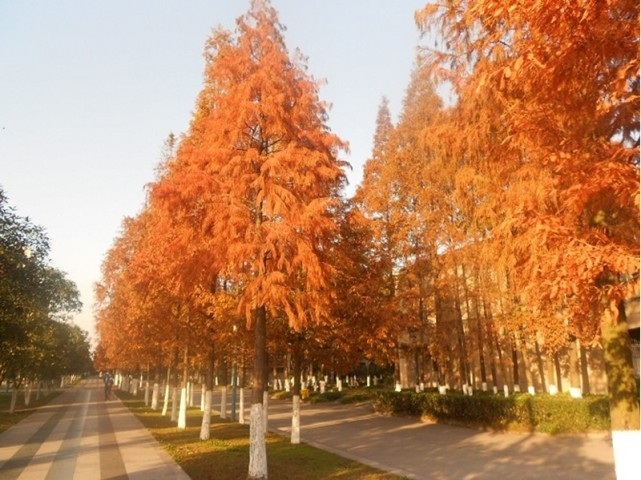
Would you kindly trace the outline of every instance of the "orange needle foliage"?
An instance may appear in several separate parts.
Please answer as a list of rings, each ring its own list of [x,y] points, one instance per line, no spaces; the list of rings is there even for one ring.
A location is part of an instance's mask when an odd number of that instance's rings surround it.
[[[276,12],[266,1],[254,0],[248,13],[237,21],[236,35],[217,30],[207,44],[205,82],[189,132],[178,150],[176,161],[168,169],[167,178],[155,187],[155,194],[175,204],[207,239],[211,265],[219,265],[226,278],[238,288],[239,307],[256,332],[253,404],[262,404],[267,317],[286,317],[290,326],[299,330],[310,322],[321,322],[329,313],[332,270],[321,255],[338,229],[332,215],[344,177],[337,154],[347,146],[325,126],[326,107],[318,98],[318,84],[307,75],[301,58],[291,59],[284,44]],[[267,473],[255,465],[253,444],[250,459],[250,477],[260,478]]]
[[[612,369],[610,329],[616,322],[622,300],[638,287],[639,261],[639,2],[626,0],[559,2],[552,0],[499,1],[471,0],[429,4],[416,15],[417,22],[426,31],[433,29],[442,36],[446,49],[428,49],[426,60],[433,73],[450,82],[459,101],[442,126],[426,131],[425,142],[466,166],[457,172],[459,202],[472,204],[479,225],[484,226],[490,240],[484,243],[487,262],[508,273],[506,285],[532,313],[522,318],[534,330],[545,332],[545,341],[553,347],[570,333],[586,341],[597,341],[604,335],[610,394],[635,395],[636,389],[630,368],[623,363],[617,375]],[[613,428],[638,427],[638,397],[635,409]]]

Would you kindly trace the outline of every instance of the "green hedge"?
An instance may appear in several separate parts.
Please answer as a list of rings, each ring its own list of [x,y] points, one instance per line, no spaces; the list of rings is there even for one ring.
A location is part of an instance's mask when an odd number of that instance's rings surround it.
[[[608,400],[606,396],[588,396],[581,399],[574,399],[562,394],[552,396],[544,394],[533,396],[526,394],[515,394],[508,397],[490,394],[477,394],[470,396],[454,393],[443,395],[435,393],[395,392],[385,391],[376,393],[373,403],[375,409],[380,413],[419,416],[425,416],[436,421],[499,430],[513,429],[551,433],[575,433],[608,430],[610,426]]]

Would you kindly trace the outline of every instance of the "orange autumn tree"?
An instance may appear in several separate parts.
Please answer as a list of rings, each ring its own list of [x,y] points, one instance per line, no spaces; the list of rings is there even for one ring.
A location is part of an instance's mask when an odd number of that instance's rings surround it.
[[[435,74],[451,82],[458,100],[451,119],[439,129],[439,148],[457,156],[486,183],[477,209],[488,221],[489,247],[495,268],[506,270],[510,289],[519,293],[520,300],[533,313],[528,320],[549,334],[574,335],[583,340],[603,343],[613,430],[639,430],[639,397],[631,363],[626,321],[622,301],[633,291],[638,291],[639,251],[639,2],[632,0],[590,2],[468,0],[428,5],[415,16],[423,31],[436,30],[447,49],[432,48],[426,59]]]
[[[453,186],[451,173],[429,145],[422,142],[420,134],[427,124],[434,123],[441,113],[441,101],[435,91],[435,84],[425,68],[418,64],[413,73],[405,97],[398,125],[392,126],[386,101],[381,106],[377,119],[372,156],[365,164],[363,184],[359,187],[354,200],[369,221],[376,237],[380,259],[387,265],[386,274],[388,288],[384,291],[395,310],[387,309],[392,320],[398,324],[397,330],[404,333],[400,353],[413,356],[418,379],[428,343],[434,359],[438,357],[436,350],[436,338],[429,338],[425,335],[428,319],[434,316],[436,307],[435,283],[438,278],[440,269],[438,254],[439,249],[454,247],[461,243],[460,239],[452,237],[447,220],[453,217],[449,193]],[[401,379],[397,368],[397,383]]]
[[[337,155],[346,145],[326,128],[327,108],[318,98],[318,84],[306,74],[302,59],[289,57],[276,12],[266,1],[256,0],[251,3],[249,12],[238,20],[235,34],[217,30],[207,44],[205,82],[189,132],[179,150],[172,175],[184,201],[201,209],[201,229],[209,234],[214,254],[222,259],[225,274],[239,290],[239,308],[255,332],[254,365],[251,416],[249,478],[268,478],[264,436],[262,403],[266,370],[265,355],[268,319],[283,315],[295,329],[312,322],[322,322],[329,309],[332,271],[321,259],[321,253],[337,228],[331,214],[344,178]]]

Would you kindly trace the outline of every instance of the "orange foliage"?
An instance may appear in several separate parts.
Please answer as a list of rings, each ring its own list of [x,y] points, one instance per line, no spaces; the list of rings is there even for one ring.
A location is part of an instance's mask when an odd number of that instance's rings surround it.
[[[508,272],[503,288],[519,297],[527,311],[521,320],[536,330],[546,331],[550,343],[570,332],[587,341],[598,338],[600,312],[605,304],[621,301],[639,281],[639,181],[638,158],[639,105],[639,5],[637,1],[585,2],[469,0],[427,7],[416,14],[417,22],[426,31],[433,29],[443,37],[446,48],[426,50],[426,63],[434,74],[451,83],[459,101],[445,122],[424,132],[426,143],[465,166],[456,172],[458,204],[471,206],[479,233],[487,236],[484,260],[495,269]]]

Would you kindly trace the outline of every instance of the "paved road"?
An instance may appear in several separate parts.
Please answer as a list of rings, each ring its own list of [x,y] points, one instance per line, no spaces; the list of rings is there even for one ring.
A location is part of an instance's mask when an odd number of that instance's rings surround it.
[[[303,406],[301,414],[301,440],[312,445],[381,469],[397,473],[412,479],[443,480],[518,479],[615,480],[612,446],[609,434],[597,434],[562,436],[551,436],[543,434],[521,434],[489,433],[466,428],[424,423],[411,418],[385,417],[373,413],[371,407],[350,405],[318,404]],[[270,405],[269,428],[287,434],[290,430],[289,404],[272,401]]]
[[[127,480],[189,480],[188,476],[182,471],[133,415],[115,398],[105,401],[101,380],[83,380],[75,387],[66,391],[49,404],[0,435],[0,480]]]
[[[301,414],[301,441],[369,465],[414,479],[443,480],[518,479],[615,480],[610,435],[598,434],[552,437],[548,435],[490,433],[464,428],[422,423],[412,418],[384,417],[374,414],[369,406],[356,405],[317,404],[303,406]],[[116,399],[105,401],[99,380],[89,380],[65,392],[52,403],[0,435],[0,480],[69,480],[73,479],[148,480],[188,480],[187,476],[170,458],[128,410]],[[269,409],[269,428],[286,436],[290,428],[290,402],[270,400]],[[213,410],[220,407],[220,391],[216,391]],[[249,420],[247,395],[245,415]]]

